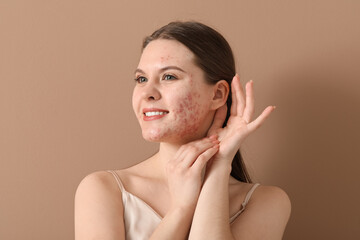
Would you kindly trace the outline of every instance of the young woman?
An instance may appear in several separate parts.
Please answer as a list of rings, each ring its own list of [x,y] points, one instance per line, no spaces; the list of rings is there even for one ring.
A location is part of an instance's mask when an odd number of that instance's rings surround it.
[[[172,22],[156,31],[144,40],[142,56],[135,72],[136,83],[133,94],[133,108],[141,127],[143,136],[146,140],[160,143],[158,152],[141,163],[126,169],[114,171],[99,171],[86,176],[77,189],[75,200],[75,234],[77,240],[90,239],[172,239],[235,239],[239,240],[262,239],[281,239],[290,214],[290,202],[285,192],[278,188],[256,184],[252,184],[238,150],[246,137],[261,125],[276,107],[270,106],[265,109],[260,116],[252,120],[254,110],[253,81],[248,82],[243,90],[239,77],[236,73],[233,55],[230,47],[226,40],[215,30],[198,22]]]

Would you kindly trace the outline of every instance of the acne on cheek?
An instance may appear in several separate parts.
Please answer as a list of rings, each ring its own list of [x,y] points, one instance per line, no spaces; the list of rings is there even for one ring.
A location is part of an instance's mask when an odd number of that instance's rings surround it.
[[[176,131],[176,135],[180,137],[185,137],[185,136],[195,132],[199,129],[201,123],[200,121],[200,117],[204,111],[201,107],[198,100],[200,98],[200,94],[196,92],[192,93],[189,93],[184,99],[183,103],[179,103],[179,108],[175,110],[175,119],[178,123],[175,130]]]

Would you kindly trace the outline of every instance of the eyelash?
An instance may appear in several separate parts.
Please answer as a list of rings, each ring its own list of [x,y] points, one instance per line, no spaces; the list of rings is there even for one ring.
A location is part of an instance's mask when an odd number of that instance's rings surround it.
[[[139,76],[134,79],[135,81],[135,82],[139,83],[143,83],[139,81],[141,80],[139,79],[143,79],[148,80],[146,78],[142,76]]]
[[[174,75],[170,74],[164,74],[162,80],[175,80],[178,78]],[[167,77],[169,77],[168,76],[173,78],[171,79],[164,79]]]
[[[178,79],[175,75],[169,74],[164,74],[162,78],[162,80],[174,80]],[[142,83],[148,80],[145,78],[147,77],[139,76],[134,79],[135,81],[136,82],[138,83]],[[166,79],[167,77],[171,77],[173,79]],[[144,81],[141,81],[142,80]]]

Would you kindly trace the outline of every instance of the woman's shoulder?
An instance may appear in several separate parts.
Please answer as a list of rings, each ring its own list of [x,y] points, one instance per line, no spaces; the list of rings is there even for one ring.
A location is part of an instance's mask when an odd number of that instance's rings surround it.
[[[98,188],[104,190],[113,190],[118,188],[118,183],[117,185],[116,177],[117,177],[122,180],[121,181],[138,176],[137,171],[138,166],[135,166],[137,165],[122,169],[117,169],[101,170],[89,173],[82,179],[78,187],[79,188],[90,188],[94,189]]]
[[[96,171],[88,174],[82,179],[77,188],[76,192],[76,196],[79,195],[91,195],[102,196],[117,195],[118,191],[115,191],[119,188],[118,187],[114,178],[112,174],[107,171],[101,170],[103,171]]]
[[[252,198],[252,202],[255,206],[256,203],[257,208],[259,208],[272,209],[276,211],[280,211],[286,215],[290,215],[291,205],[290,199],[287,193],[281,188],[277,186],[262,185],[260,184],[254,192]],[[250,200],[249,203],[250,205]]]
[[[230,182],[230,192],[232,188],[233,195],[242,203],[246,200],[247,196],[248,198],[247,208],[255,208],[260,210],[263,209],[272,209],[278,211],[282,211],[285,215],[290,214],[291,208],[291,204],[290,199],[287,193],[281,188],[277,186],[272,186],[253,183],[246,183],[235,180]]]
[[[249,233],[253,237],[262,239],[264,235],[271,236],[276,236],[270,239],[281,239],[285,228],[290,216],[291,210],[291,205],[290,200],[286,192],[278,186],[272,186],[258,185],[254,188],[255,184],[245,183],[234,183],[244,189],[238,193],[244,200],[248,194],[251,193],[243,213],[235,220],[231,226],[233,234],[245,238],[249,237]],[[247,229],[245,234],[242,229]]]
[[[257,195],[254,195],[254,198],[259,199],[269,200],[273,200],[274,202],[287,203],[287,202],[290,203],[290,200],[287,193],[281,188],[277,186],[261,185],[259,185]]]
[[[87,239],[94,235],[101,236],[121,236],[124,232],[124,226],[121,224],[122,220],[123,209],[121,193],[119,190],[117,185],[110,173],[103,171],[98,171],[89,174],[84,177],[78,186],[75,195],[75,230],[76,238]]]
[[[80,182],[76,190],[75,196],[75,200],[78,202],[88,201],[89,198],[94,199],[98,202],[114,201],[114,204],[118,204],[121,203],[123,187],[123,181],[127,182],[134,177],[136,170],[134,172],[134,166],[129,168],[120,169],[102,170],[92,172],[86,175]]]

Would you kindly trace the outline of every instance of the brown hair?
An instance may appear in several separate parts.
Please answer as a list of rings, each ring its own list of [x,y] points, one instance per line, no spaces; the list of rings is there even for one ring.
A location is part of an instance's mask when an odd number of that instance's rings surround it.
[[[187,21],[189,22],[172,22],[160,28],[144,39],[143,44],[143,49],[152,41],[158,39],[164,39],[175,40],[183,44],[195,54],[195,63],[205,72],[207,80],[211,85],[221,80],[226,80],[231,88],[232,79],[236,73],[235,66],[235,62],[232,51],[230,46],[223,36],[214,29],[199,22]],[[245,182],[251,182],[251,180],[239,150],[236,154],[233,158],[231,176],[240,181]],[[230,90],[227,102],[227,115],[223,127],[225,127],[230,116],[230,110],[232,102],[231,93]]]

